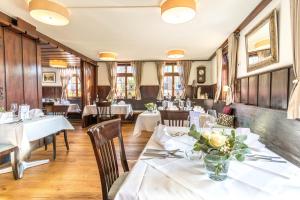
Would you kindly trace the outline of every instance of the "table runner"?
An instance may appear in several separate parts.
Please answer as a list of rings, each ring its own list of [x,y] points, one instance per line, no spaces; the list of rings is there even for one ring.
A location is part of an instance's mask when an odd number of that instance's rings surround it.
[[[167,159],[159,159],[143,160],[139,159],[117,194],[115,200],[133,200],[137,199],[142,200],[150,199],[163,200],[202,199],[213,200],[226,199],[230,200],[235,199],[251,200],[253,199],[266,200],[293,199],[300,194],[300,172],[299,168],[290,163],[272,163],[260,161],[248,161],[241,163],[235,161],[231,161],[227,180],[221,182],[217,182],[209,179],[207,175],[202,161],[192,161],[184,159],[179,159],[169,158]],[[156,128],[155,134],[150,139],[145,148],[158,148],[162,149],[162,147],[155,139],[155,135],[158,133]],[[260,146],[259,153],[266,155],[277,155],[270,151],[263,146]]]

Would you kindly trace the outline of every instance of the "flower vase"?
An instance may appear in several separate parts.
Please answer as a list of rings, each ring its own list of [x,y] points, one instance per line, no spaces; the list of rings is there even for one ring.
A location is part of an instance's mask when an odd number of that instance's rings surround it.
[[[204,162],[209,178],[216,181],[221,181],[226,180],[229,167],[230,161],[227,157],[224,156],[214,155],[207,154],[204,158]]]

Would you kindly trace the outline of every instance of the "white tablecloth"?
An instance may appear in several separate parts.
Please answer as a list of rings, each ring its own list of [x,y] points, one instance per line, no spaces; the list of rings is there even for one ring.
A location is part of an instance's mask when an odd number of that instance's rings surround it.
[[[154,112],[150,112],[146,111],[138,115],[135,125],[133,133],[134,136],[139,136],[141,135],[141,131],[144,131],[153,132],[155,127],[156,127],[161,120],[161,116],[159,111]]]
[[[116,196],[115,200],[184,200],[182,199],[195,200],[203,199],[208,200],[220,200],[218,199],[231,200],[239,199],[248,200],[275,200],[293,199],[300,196],[300,169],[290,163],[275,163],[260,161],[246,161],[241,163],[237,161],[231,161],[229,170],[228,177],[225,181],[219,182],[211,180],[208,177],[202,161],[191,161],[184,158],[180,159],[172,158],[160,159],[143,160],[139,159],[118,192]],[[162,148],[155,138],[157,131],[155,131],[145,148]],[[260,154],[276,155],[274,153],[262,147]],[[180,140],[180,136],[176,140]]]
[[[70,113],[76,113],[81,111],[81,110],[78,104],[53,104],[56,106],[68,106],[68,108],[67,112]]]
[[[0,124],[0,144],[11,144],[19,147],[20,151],[20,158],[22,159],[25,154],[30,150],[30,142],[40,139],[60,131],[63,130],[74,130],[74,128],[66,118],[62,116],[45,116],[45,117],[33,119],[31,120],[27,120],[23,122],[7,124]]]
[[[125,115],[125,118],[129,117],[128,116],[133,114],[133,112],[131,104],[126,104],[122,105],[114,104],[115,105],[111,105],[111,114],[116,115]],[[97,115],[97,109],[96,105],[86,105],[84,108],[83,112],[82,117],[90,115]]]

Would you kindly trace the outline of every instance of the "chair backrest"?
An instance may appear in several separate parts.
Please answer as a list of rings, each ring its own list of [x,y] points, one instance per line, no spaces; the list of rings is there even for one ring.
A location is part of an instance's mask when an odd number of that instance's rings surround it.
[[[189,126],[189,111],[178,111],[166,110],[162,110],[160,111],[161,117],[161,121],[163,125],[165,125],[165,121],[168,121],[168,125],[171,126],[181,126],[179,127]]]
[[[119,176],[118,166],[117,161],[116,152],[113,140],[114,138],[118,138],[119,143],[120,147],[120,153],[121,163],[124,171],[129,171],[128,165],[125,152],[122,134],[121,129],[121,119],[115,119],[96,124],[88,130],[88,134],[91,140],[99,171],[103,198],[104,200],[108,199],[108,192],[114,182]]]
[[[69,106],[67,105],[53,105],[53,106],[52,110],[54,115],[62,115],[66,116],[67,114],[67,113]]]
[[[99,102],[95,105],[97,105],[97,112],[98,118],[107,117],[111,117],[111,102],[103,101],[105,102]]]

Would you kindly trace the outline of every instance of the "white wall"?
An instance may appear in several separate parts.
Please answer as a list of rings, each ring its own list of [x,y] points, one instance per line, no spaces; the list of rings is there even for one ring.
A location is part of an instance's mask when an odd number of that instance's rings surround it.
[[[42,67],[42,72],[55,72],[56,74],[56,82],[54,83],[46,83],[42,82],[42,86],[61,86],[60,72],[59,69],[54,68],[50,67]]]
[[[240,32],[240,36],[238,56],[238,67],[237,76],[238,78],[271,70],[292,65],[293,61],[292,54],[293,46],[292,48],[291,30],[290,7],[289,0],[273,0],[254,20],[250,22],[247,27],[246,27]],[[246,52],[245,43],[245,35],[262,20],[270,14],[276,7],[278,14],[278,19],[279,41],[279,62],[251,72],[247,72]]]
[[[205,66],[206,68],[206,82],[200,85],[208,85],[215,84],[216,82],[216,67],[215,63],[213,64],[212,65],[212,61],[193,61],[189,81],[189,85],[191,85],[194,79],[195,81],[196,79],[197,73],[196,68],[199,66]],[[141,85],[158,85],[157,72],[155,62],[146,62],[143,64]],[[106,66],[107,65],[103,62],[99,62],[98,65],[98,79],[97,77],[98,82],[97,82],[99,86],[104,86],[109,85],[108,74]]]
[[[98,69],[97,85],[105,86],[109,86],[108,73],[107,69],[106,64],[105,62],[98,62],[98,67],[97,71]]]

